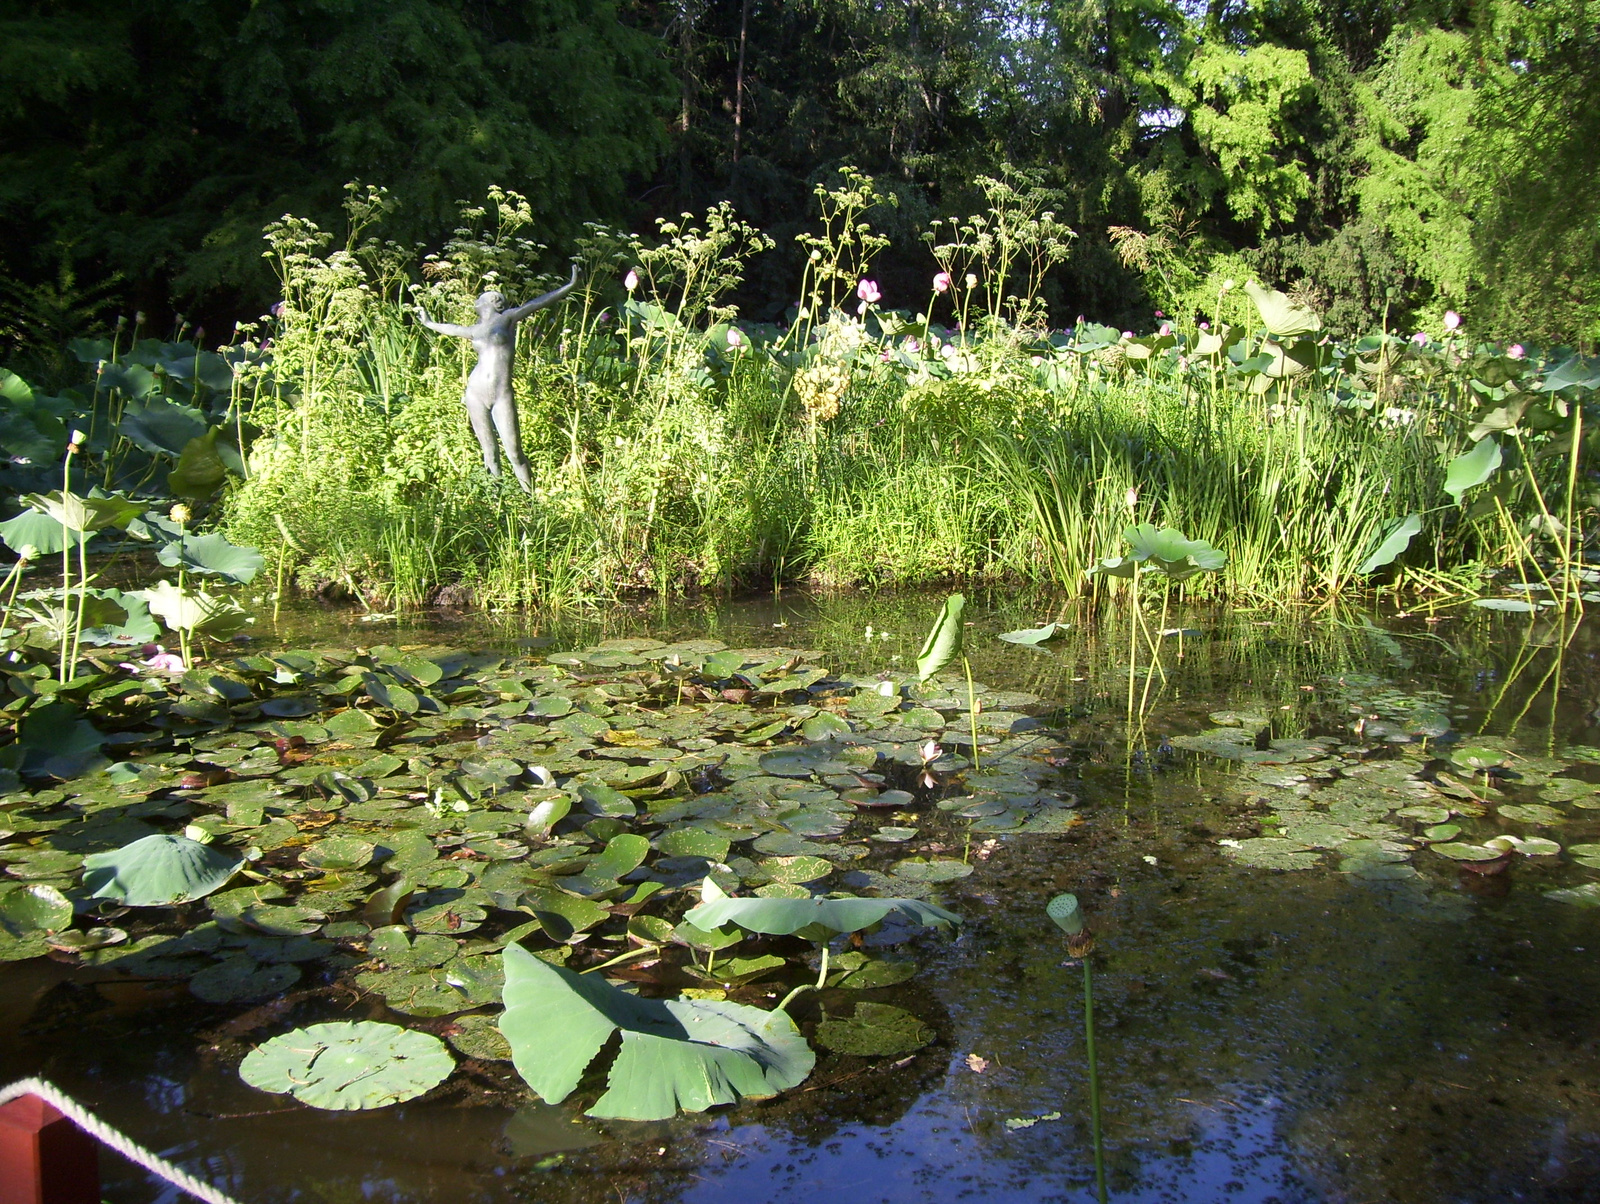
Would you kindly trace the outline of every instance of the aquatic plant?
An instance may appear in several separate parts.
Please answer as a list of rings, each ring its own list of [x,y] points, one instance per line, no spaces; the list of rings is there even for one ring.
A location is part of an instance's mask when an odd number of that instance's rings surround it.
[[[1090,1116],[1097,1195],[1101,1204],[1107,1200],[1099,1092],[1097,1057],[1094,1034],[1092,970],[1090,958],[1095,942],[1086,926],[1079,900],[1072,893],[1063,893],[1051,898],[1046,909],[1047,915],[1067,936],[1067,947],[1070,955],[1082,962],[1085,1040],[1090,1100]]]

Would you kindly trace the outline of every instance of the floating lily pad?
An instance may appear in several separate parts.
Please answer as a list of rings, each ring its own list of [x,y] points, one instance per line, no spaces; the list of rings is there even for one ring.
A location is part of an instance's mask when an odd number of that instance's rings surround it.
[[[388,1024],[363,1022],[317,1024],[272,1039],[247,1055],[240,1067],[241,1078],[249,1085],[263,1091],[289,1094],[304,1104],[328,1110],[373,1109],[419,1097],[446,1079],[455,1065],[443,1043],[435,1037]]]
[[[969,876],[975,870],[972,865],[951,859],[937,858],[928,859],[916,857],[896,862],[891,871],[895,876],[921,882],[948,882]]]
[[[1554,808],[1540,804],[1504,804],[1497,809],[1500,817],[1541,826],[1553,826],[1567,823],[1567,816]]]
[[[499,1029],[497,1015],[471,1014],[458,1017],[444,1031],[446,1039],[452,1047],[464,1056],[486,1061],[511,1061],[511,1047]]]
[[[1287,870],[1300,870],[1314,868],[1321,860],[1320,854],[1297,841],[1270,837],[1257,837],[1224,846],[1224,851],[1228,856],[1242,864],[1256,868]]]
[[[1485,847],[1457,842],[1436,843],[1429,846],[1432,852],[1456,861],[1482,862],[1496,860],[1505,855],[1504,851]]]
[[[815,1038],[818,1044],[835,1052],[855,1056],[875,1057],[904,1055],[924,1047],[936,1038],[934,1030],[907,1011],[889,1005],[864,1002],[858,1004],[850,1018],[828,1018],[817,1027]]]
[[[194,975],[189,981],[190,991],[201,1000],[211,1003],[240,1002],[266,998],[283,992],[299,980],[302,973],[297,965],[289,964],[260,965],[247,954],[239,954],[225,959]]]

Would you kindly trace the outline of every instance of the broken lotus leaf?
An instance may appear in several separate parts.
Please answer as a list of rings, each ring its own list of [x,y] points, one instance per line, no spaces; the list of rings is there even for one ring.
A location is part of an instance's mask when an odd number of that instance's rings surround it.
[[[444,1081],[454,1069],[454,1062],[444,1044],[431,1035],[383,1023],[364,1021],[325,1023],[297,1029],[266,1042],[246,1056],[240,1067],[240,1077],[249,1085],[263,1091],[288,1094],[310,1106],[330,1110],[376,1109],[418,1097]]]
[[[680,1110],[698,1112],[745,1098],[768,1098],[805,1080],[816,1059],[788,1015],[721,1001],[644,999],[620,991],[598,977],[581,975],[549,964],[515,944],[503,950],[505,1010],[499,1021],[519,1074],[546,1103],[560,1103],[572,1093],[589,1064],[619,1030],[622,1043],[609,1072],[607,1090],[586,1114],[597,1118],[664,1121]]]
[[[726,895],[709,876],[702,886],[702,903],[685,914],[686,921],[702,929],[715,929],[732,922],[750,931],[770,935],[805,935],[808,929],[838,933],[850,933],[876,925],[895,912],[919,924],[934,927],[954,927],[962,922],[958,915],[934,904],[907,898],[818,898],[796,899],[768,898],[736,898]]]
[[[110,898],[129,906],[172,906],[204,897],[220,889],[243,864],[243,860],[181,836],[160,834],[148,836],[116,850],[88,855],[84,860],[84,885],[96,898]]]

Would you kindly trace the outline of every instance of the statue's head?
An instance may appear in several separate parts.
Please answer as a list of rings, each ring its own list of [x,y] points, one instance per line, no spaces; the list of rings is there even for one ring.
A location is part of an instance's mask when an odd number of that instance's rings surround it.
[[[488,291],[481,294],[476,300],[476,309],[480,316],[485,317],[502,311],[505,307],[505,302],[502,294],[497,291]]]

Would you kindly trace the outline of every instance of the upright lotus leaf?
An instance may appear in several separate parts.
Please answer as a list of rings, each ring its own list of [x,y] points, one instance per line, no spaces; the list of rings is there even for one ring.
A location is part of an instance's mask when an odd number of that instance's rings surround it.
[[[1244,290],[1254,303],[1268,332],[1278,338],[1290,338],[1322,330],[1322,320],[1316,313],[1305,307],[1294,304],[1287,295],[1277,290],[1269,289],[1253,281],[1246,281]]]
[[[1449,464],[1443,488],[1458,505],[1463,495],[1467,490],[1485,483],[1501,466],[1503,458],[1498,441],[1491,436],[1485,436],[1471,450],[1457,457]]]
[[[505,1011],[499,1022],[519,1074],[546,1103],[560,1103],[575,1089],[586,1068],[617,1031],[622,1043],[608,1076],[608,1088],[586,1115],[632,1120],[663,1120],[680,1110],[697,1112],[744,1098],[768,1098],[805,1080],[816,1059],[788,1015],[727,1002],[643,999],[618,990],[597,976],[583,975],[549,964],[513,943],[503,951]]]
[[[920,680],[925,682],[962,652],[963,640],[963,617],[965,600],[962,594],[952,594],[946,600],[939,616],[929,633],[917,658],[917,667]]]
[[[266,1042],[246,1056],[240,1066],[240,1077],[249,1085],[263,1091],[289,1094],[304,1104],[327,1110],[351,1110],[380,1108],[421,1096],[450,1076],[455,1062],[439,1038],[390,1024],[364,1021],[324,1023],[297,1029]]]
[[[1051,899],[1046,908],[1048,917],[1069,936],[1080,934],[1085,926],[1081,907],[1075,895],[1070,893],[1062,893]]]
[[[174,568],[182,566],[191,573],[222,576],[230,581],[243,584],[251,582],[264,565],[264,559],[259,551],[253,547],[233,545],[221,533],[202,536],[186,536],[165,545],[158,551],[158,560],[165,566]]]
[[[1421,515],[1413,513],[1390,523],[1376,546],[1357,569],[1358,575],[1365,575],[1390,564],[1408,548],[1412,539],[1422,528]]]
[[[87,537],[84,533],[68,530],[61,522],[38,510],[29,509],[0,524],[0,538],[11,551],[20,555],[23,548],[32,546],[38,555],[49,555],[61,552],[63,547],[74,548]]]
[[[80,637],[84,644],[94,646],[143,644],[155,641],[160,629],[151,616],[143,597],[111,588],[86,590],[87,597],[100,601],[102,606],[91,619],[88,609],[92,602],[86,604],[84,622]]]
[[[221,639],[232,635],[249,622],[249,616],[231,600],[190,588],[182,588],[162,580],[156,586],[134,593],[145,600],[151,613],[160,617],[170,630],[191,632]]]
[[[229,467],[221,449],[225,446],[221,441],[222,428],[214,427],[201,436],[191,439],[184,447],[173,470],[167,475],[167,487],[173,495],[184,498],[201,500],[209,497],[222,485],[228,474]]]
[[[1137,524],[1124,528],[1124,537],[1131,546],[1131,559],[1148,564],[1176,581],[1183,581],[1203,571],[1218,571],[1226,565],[1226,554],[1203,540],[1189,540],[1181,532],[1171,528],[1156,529],[1152,524]]]
[[[144,511],[146,504],[116,494],[83,496],[56,490],[49,493],[23,495],[19,500],[32,509],[54,520],[71,532],[88,533],[111,527],[124,528]]]
[[[155,455],[178,456],[191,441],[207,434],[208,424],[204,415],[198,408],[176,404],[164,398],[155,398],[145,402],[132,402],[125,409],[118,427],[118,432],[145,451]]]
[[[702,886],[702,903],[685,914],[685,921],[706,931],[733,923],[750,931],[771,935],[792,935],[821,930],[833,933],[848,933],[868,928],[897,913],[929,927],[953,927],[962,923],[961,916],[936,905],[908,898],[730,898],[708,875]]]
[[[200,898],[219,890],[243,864],[243,860],[181,836],[160,834],[145,837],[114,851],[92,854],[84,858],[84,885],[94,897],[113,899],[128,906],[172,906]]]

